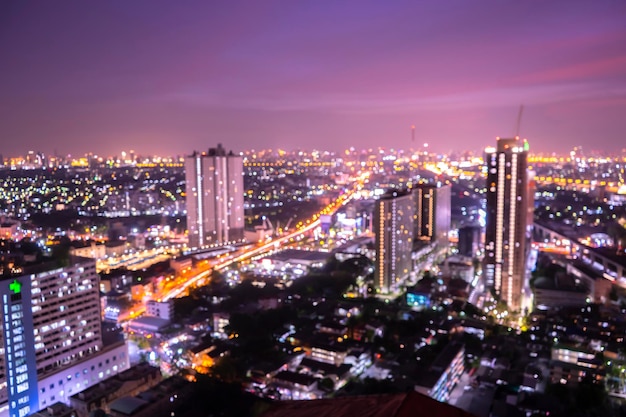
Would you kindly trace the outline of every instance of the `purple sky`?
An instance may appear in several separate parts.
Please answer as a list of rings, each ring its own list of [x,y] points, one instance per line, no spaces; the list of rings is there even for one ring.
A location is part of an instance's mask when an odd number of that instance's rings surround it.
[[[381,146],[407,149],[428,142],[433,151],[478,150],[494,143],[496,136],[514,136],[519,106],[524,105],[520,135],[529,139],[532,151],[564,152],[579,144],[588,150],[618,151],[626,147],[626,3],[622,0],[535,0],[283,1],[133,0],[73,1],[0,1],[0,153],[6,157],[36,151],[81,154],[87,152],[110,155],[133,149],[140,154],[183,154],[221,144],[234,151],[269,148],[339,150],[352,146],[358,149]],[[416,126],[416,141],[411,141],[411,124]]]

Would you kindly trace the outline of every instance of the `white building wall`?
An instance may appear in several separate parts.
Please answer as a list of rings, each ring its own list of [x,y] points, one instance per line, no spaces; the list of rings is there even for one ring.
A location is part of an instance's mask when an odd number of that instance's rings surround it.
[[[86,389],[99,383],[104,380],[125,370],[129,369],[128,345],[124,343],[112,349],[103,352],[84,361],[71,366],[59,372],[48,376],[38,381],[38,390],[40,409],[44,408],[58,401],[70,405],[69,398],[74,395]],[[1,413],[0,417],[5,417]]]
[[[159,302],[152,300],[147,303],[146,308],[147,315],[160,318],[166,320],[171,321],[174,313],[173,308],[173,300],[165,302]]]

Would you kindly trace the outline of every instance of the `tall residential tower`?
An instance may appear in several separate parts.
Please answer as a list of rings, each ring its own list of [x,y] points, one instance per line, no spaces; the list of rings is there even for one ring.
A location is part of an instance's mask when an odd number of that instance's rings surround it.
[[[413,243],[414,221],[414,207],[411,193],[407,191],[389,191],[376,201],[374,212],[374,231],[376,235],[376,248],[375,285],[378,291],[385,294],[395,291],[400,283],[408,277],[412,267],[411,253]]]
[[[200,247],[211,244],[219,244],[242,240],[244,236],[244,201],[243,178],[243,158],[230,152],[226,152],[220,143],[217,148],[212,148],[206,153],[195,153],[185,159],[186,185],[187,222],[190,247]]]
[[[414,238],[436,243],[444,247],[448,245],[448,235],[450,231],[451,213],[451,189],[450,185],[436,184],[416,184],[412,190],[415,207],[415,231]]]
[[[485,167],[487,171],[487,207],[484,269],[487,287],[492,288],[497,296],[506,303],[510,310],[520,310],[525,277],[529,195],[528,190],[528,169],[527,164],[528,142],[517,137],[510,139],[498,138],[496,148],[490,147],[485,150]]]

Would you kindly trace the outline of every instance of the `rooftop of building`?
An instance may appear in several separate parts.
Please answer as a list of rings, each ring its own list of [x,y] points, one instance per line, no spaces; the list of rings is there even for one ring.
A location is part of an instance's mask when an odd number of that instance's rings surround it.
[[[453,342],[448,344],[431,365],[431,369],[436,370],[441,369],[443,370],[447,368],[455,357],[459,354],[460,351],[464,349],[463,344]]]
[[[588,291],[588,289],[582,282],[578,282],[574,276],[564,273],[558,273],[553,276],[538,276],[533,282],[534,288],[541,290],[555,290],[576,293],[584,293]]]
[[[455,404],[460,408],[479,417],[490,417],[490,411],[496,392],[496,387],[492,387],[484,385],[480,385],[478,392],[471,392],[466,395],[462,395]]]
[[[383,192],[385,193],[381,195],[379,199],[382,200],[389,200],[400,197],[411,195],[411,191],[407,189],[390,189]]]
[[[142,362],[120,373],[102,381],[98,384],[88,388],[70,397],[74,400],[89,403],[102,398],[107,397],[112,393],[120,389],[125,382],[139,380],[143,379],[150,375],[157,377],[160,376],[160,370],[144,362]]]
[[[274,381],[279,383],[284,382],[295,384],[303,386],[309,386],[315,383],[318,380],[310,375],[302,374],[290,371],[281,371],[274,377]]]
[[[338,366],[322,362],[306,357],[301,360],[300,366],[308,368],[313,372],[321,372],[325,375],[337,375],[339,378],[345,375],[351,370],[352,366],[348,364],[343,364]]]
[[[101,242],[93,240],[73,240],[70,244],[71,247],[77,249],[90,247],[103,244],[103,242]]]
[[[131,415],[144,408],[150,404],[149,402],[140,398],[126,396],[113,401],[109,406],[110,410],[127,415]]]
[[[143,316],[132,320],[129,324],[129,327],[134,328],[145,330],[151,330],[156,331],[160,330],[169,325],[170,321],[162,318],[149,316]]]
[[[60,402],[59,401],[33,414],[30,414],[31,417],[72,417],[76,416],[76,412],[74,408],[68,406]]]
[[[312,343],[311,347],[313,348],[311,349],[317,349],[326,351],[330,352],[345,353],[349,350],[347,346],[333,343],[328,343],[318,342],[316,343]]]
[[[141,393],[137,397],[147,401],[153,403],[163,398],[192,386],[192,383],[179,376],[172,376],[162,381],[153,387]]]

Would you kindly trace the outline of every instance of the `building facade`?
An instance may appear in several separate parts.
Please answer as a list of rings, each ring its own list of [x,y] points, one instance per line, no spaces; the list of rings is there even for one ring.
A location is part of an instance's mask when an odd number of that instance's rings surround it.
[[[239,241],[244,238],[244,201],[243,178],[243,158],[230,152],[226,152],[220,143],[217,148],[212,148],[206,153],[195,153],[185,159],[186,185],[187,222],[190,247],[201,247],[207,245]]]
[[[2,326],[0,350],[0,416],[22,416],[37,411],[40,407],[40,399],[50,395],[58,401],[66,390],[63,386],[59,386],[59,394],[55,396],[55,389],[40,386],[40,382],[100,352],[103,347],[101,328],[99,289],[99,280],[94,259],[70,257],[68,266],[59,267],[53,260],[24,268],[22,272],[3,276],[0,280],[0,294],[2,306]]]
[[[406,191],[390,191],[381,196],[376,202],[374,213],[374,230],[376,237],[376,243],[375,284],[377,291],[383,294],[394,292],[398,287],[410,274],[412,265],[411,253],[413,244],[414,222],[414,206],[411,193]]]
[[[526,261],[526,247],[528,224],[528,169],[527,164],[528,142],[517,137],[512,139],[497,138],[497,146],[485,149],[485,161],[487,173],[487,200],[484,269],[487,287],[493,289],[496,295],[513,311],[520,310],[525,279]]]
[[[174,304],[173,300],[163,301],[165,302],[160,302],[153,300],[151,300],[146,303],[146,313],[148,316],[161,318],[170,322],[174,315]]]
[[[450,228],[451,218],[451,189],[450,185],[434,184],[416,184],[412,189],[412,193],[415,206],[415,238],[437,243],[441,245],[447,245]]]

